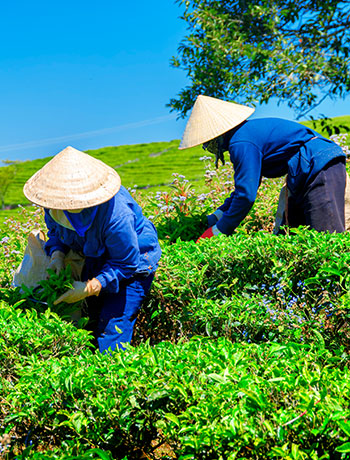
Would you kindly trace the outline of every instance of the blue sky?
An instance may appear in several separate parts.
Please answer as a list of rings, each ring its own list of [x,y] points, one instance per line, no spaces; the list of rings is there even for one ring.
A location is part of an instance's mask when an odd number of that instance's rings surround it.
[[[55,154],[68,145],[85,150],[111,145],[133,144],[180,139],[186,122],[179,119],[166,108],[166,103],[186,85],[186,76],[183,71],[171,68],[169,63],[186,31],[186,23],[180,19],[182,8],[172,0],[135,1],[131,2],[116,0],[85,1],[75,0],[55,2],[18,0],[11,2],[2,2],[0,20],[0,38],[2,45],[0,53],[0,83],[1,99],[0,122],[0,159],[24,160],[44,157]],[[328,116],[350,115],[349,98],[344,101],[325,103],[317,111]],[[287,108],[271,104],[256,109],[254,117],[275,116],[294,119],[294,113]]]

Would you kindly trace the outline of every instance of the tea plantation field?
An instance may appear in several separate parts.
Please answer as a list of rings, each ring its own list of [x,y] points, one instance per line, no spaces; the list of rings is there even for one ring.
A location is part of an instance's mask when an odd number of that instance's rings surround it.
[[[172,182],[172,186],[152,187],[152,180],[136,174],[136,160],[142,153],[114,157],[115,148],[100,149],[101,159],[114,166],[123,163],[124,183],[137,177],[134,182],[149,189],[141,193],[129,182],[133,194],[157,228],[163,252],[153,285],[137,323],[132,345],[124,352],[102,355],[96,350],[85,319],[73,324],[69,319],[69,307],[53,307],[54,295],[47,299],[50,308],[36,306],[11,285],[13,272],[22,259],[28,233],[34,228],[44,228],[41,208],[23,207],[20,218],[5,219],[0,228],[0,459],[71,459],[134,460],[138,459],[225,460],[241,459],[332,460],[350,459],[350,375],[349,362],[350,340],[350,234],[322,234],[301,227],[278,237],[272,234],[278,194],[284,179],[263,181],[255,205],[234,235],[195,242],[205,227],[205,216],[216,208],[233,189],[233,171],[229,164],[217,170],[200,149],[192,151],[191,167],[186,168],[186,157],[176,156],[178,141],[150,147],[153,154],[168,149],[176,166],[167,162],[167,173],[153,178],[153,184]],[[163,153],[149,158],[161,161]],[[20,202],[12,189],[13,202]],[[25,176],[18,175],[18,186]]]
[[[197,191],[205,191],[203,173],[203,166],[199,160],[205,153],[200,146],[187,150],[178,150],[179,140],[175,140],[168,142],[159,142],[111,147],[106,147],[99,149],[85,152],[103,161],[110,166],[117,169],[124,185],[132,189],[137,188],[141,195],[145,195],[159,191],[168,190],[173,180],[172,174],[177,173],[184,174],[193,185]],[[21,162],[16,165],[16,174],[5,195],[5,210],[0,210],[0,225],[6,218],[13,217],[21,220],[21,215],[18,211],[17,205],[27,206],[29,203],[22,193],[23,185],[34,173],[48,162],[52,157],[48,157],[41,159]],[[326,120],[305,121],[301,122],[328,137],[331,135],[326,129],[330,129],[334,132],[346,133],[350,126],[350,115]],[[350,137],[345,137],[342,145],[350,146]],[[1,193],[1,173],[0,175],[0,195]]]

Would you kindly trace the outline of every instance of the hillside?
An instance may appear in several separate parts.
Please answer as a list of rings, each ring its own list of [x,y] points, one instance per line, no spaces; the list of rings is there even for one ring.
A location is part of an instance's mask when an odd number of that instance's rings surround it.
[[[140,188],[144,189],[170,183],[172,182],[172,173],[184,171],[190,180],[195,180],[202,176],[203,171],[203,167],[198,158],[203,154],[203,150],[199,147],[185,152],[178,150],[179,141],[175,141],[144,144],[128,145],[113,147],[106,147],[95,150],[89,150],[86,152],[92,156],[101,160],[113,168],[117,169],[123,184],[127,187],[132,187],[136,185]],[[19,163],[16,177],[8,192],[6,199],[6,205],[24,204],[28,203],[22,192],[23,185],[32,175],[53,157],[47,157],[47,158]]]
[[[174,140],[167,142],[154,142],[154,143],[104,147],[96,150],[88,150],[87,153],[103,161],[110,166],[117,169],[124,185],[133,189],[136,185],[139,190],[147,192],[166,189],[173,179],[172,173],[184,174],[191,183],[197,184],[200,189],[203,182],[204,167],[199,158],[205,154],[200,146],[189,150],[178,150],[179,140]],[[0,223],[6,218],[17,214],[16,204],[27,205],[28,201],[24,196],[22,190],[25,183],[32,175],[53,157],[40,159],[19,163],[16,177],[5,196],[5,204],[9,209],[0,212]],[[330,126],[333,130],[338,128],[340,132],[345,132],[344,127],[350,127],[350,115],[326,120],[306,121],[302,123],[313,128],[328,137],[326,126]]]
[[[172,173],[182,173],[192,182],[196,182],[203,178],[203,164],[199,159],[204,153],[201,147],[195,148],[188,151],[178,151],[179,140],[174,140],[169,142],[158,142],[146,144],[127,145],[115,147],[104,147],[100,149],[85,151],[90,155],[103,161],[110,166],[117,169],[123,184],[127,187],[136,187],[141,190],[159,190],[170,184],[173,179]],[[25,205],[29,203],[23,194],[22,190],[25,183],[34,173],[48,162],[52,157],[19,163],[16,176],[6,195],[5,204],[8,208],[15,208],[17,204]],[[0,212],[0,223],[6,218],[17,214],[17,209],[7,209]]]

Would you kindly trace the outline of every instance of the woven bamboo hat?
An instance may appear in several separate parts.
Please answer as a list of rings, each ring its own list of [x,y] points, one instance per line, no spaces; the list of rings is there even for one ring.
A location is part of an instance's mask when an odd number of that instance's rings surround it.
[[[106,202],[116,194],[120,188],[121,182],[119,175],[116,171],[101,161],[72,147],[68,146],[54,157],[28,180],[24,186],[23,192],[27,199],[40,206],[47,208],[65,210],[74,210],[94,206]]]
[[[249,117],[253,113],[255,109],[249,107],[207,96],[199,95],[196,100],[189,119],[186,125],[182,140],[178,149],[185,149],[199,145],[215,138],[237,126]]]

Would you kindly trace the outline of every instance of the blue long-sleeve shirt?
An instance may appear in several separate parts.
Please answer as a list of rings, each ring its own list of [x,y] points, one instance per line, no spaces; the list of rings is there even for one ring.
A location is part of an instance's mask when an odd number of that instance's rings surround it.
[[[50,256],[56,249],[66,253],[71,249],[84,255],[90,268],[90,275],[96,277],[100,282],[103,290],[118,293],[120,281],[131,278],[134,274],[150,274],[156,270],[161,253],[156,230],[153,224],[143,216],[141,208],[122,185],[120,189],[111,200],[96,207],[84,209],[81,214],[81,220],[86,224],[93,215],[91,224],[85,232],[84,236],[80,236],[76,231],[62,226],[52,218],[48,209],[45,210],[45,221],[48,228],[48,240],[45,246],[46,253]]]
[[[275,178],[288,174],[287,184],[290,191],[295,197],[301,194],[306,184],[333,159],[339,157],[345,157],[345,154],[338,145],[322,136],[313,130],[296,122],[275,118],[247,120],[225,135],[226,143],[234,169],[235,190],[218,209],[222,211],[223,215],[216,224],[220,232],[230,235],[246,216],[254,203],[262,177]]]

